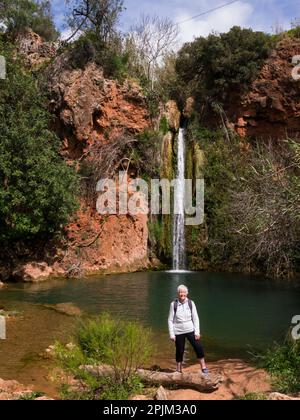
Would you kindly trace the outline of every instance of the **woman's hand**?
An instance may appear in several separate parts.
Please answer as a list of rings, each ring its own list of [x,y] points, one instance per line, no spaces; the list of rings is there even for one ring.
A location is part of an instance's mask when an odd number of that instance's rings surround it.
[[[172,337],[174,338],[171,338],[171,341],[176,342],[176,337]]]
[[[200,341],[201,339],[201,335],[195,335],[195,339],[196,341]]]

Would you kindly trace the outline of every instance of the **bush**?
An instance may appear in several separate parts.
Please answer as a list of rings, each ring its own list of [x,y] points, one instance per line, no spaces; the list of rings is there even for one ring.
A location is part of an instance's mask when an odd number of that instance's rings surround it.
[[[197,229],[188,229],[188,247],[189,259],[193,269],[202,269],[203,264],[216,268],[223,268],[265,273],[271,277],[291,278],[299,271],[300,251],[300,226],[299,222],[300,206],[300,146],[298,142],[290,139],[282,142],[275,149],[262,143],[238,138],[234,135],[225,136],[222,131],[211,131],[201,128],[195,120],[189,129],[189,137],[191,141],[198,141],[206,156],[204,169],[205,187],[205,225]]]
[[[239,396],[234,399],[237,400],[242,400],[247,401],[256,400],[260,401],[261,400],[268,400],[267,395],[260,393],[249,393],[244,396]]]
[[[6,31],[14,37],[29,27],[35,32],[44,38],[45,41],[55,41],[58,37],[59,34],[55,27],[51,11],[51,3],[47,0],[40,1],[28,0],[2,0],[0,3],[0,20],[3,24],[2,31],[4,27]]]
[[[271,374],[273,381],[273,385],[278,392],[289,394],[298,393],[300,390],[300,340],[296,341],[292,340],[292,338],[288,337],[283,344],[277,344],[263,355],[257,356],[257,360],[259,361],[259,365],[267,370]]]
[[[81,382],[81,391],[73,393],[73,397],[78,398],[82,392],[91,399],[126,399],[132,394],[141,390],[142,385],[136,374],[137,370],[149,361],[153,350],[150,330],[146,329],[137,323],[131,322],[126,322],[114,319],[109,314],[104,314],[98,318],[81,322],[77,329],[73,338],[75,345],[67,348],[59,343],[56,344],[55,349],[56,358],[63,370],[68,373],[76,377]],[[114,374],[104,377],[96,377],[80,367],[87,365],[97,366],[100,365],[108,365],[113,368]]]
[[[268,55],[272,44],[272,38],[268,35],[261,32],[255,32],[250,29],[242,29],[236,26],[231,29],[228,33],[216,34],[211,34],[207,38],[201,37],[190,43],[184,45],[180,51],[178,57],[176,64],[176,69],[180,80],[188,94],[192,94],[203,101],[203,98],[210,98],[224,102],[228,99],[229,94],[243,92],[245,89],[257,75]]]
[[[77,201],[75,195],[77,191],[77,177],[74,169],[68,166],[59,155],[60,142],[57,136],[49,130],[50,116],[44,106],[44,100],[37,88],[35,81],[31,75],[24,72],[20,63],[10,58],[7,47],[0,44],[0,50],[7,58],[7,79],[0,81],[0,153],[1,157],[0,168],[0,240],[5,241],[25,239],[34,239],[40,237],[47,237],[60,230],[62,225],[66,224],[77,207]]]
[[[286,34],[291,37],[300,38],[300,26],[296,26],[296,27],[287,32]]]
[[[106,42],[98,38],[96,34],[92,31],[88,31],[80,36],[80,38],[68,46],[70,51],[69,64],[72,68],[84,68],[88,62],[93,62],[102,67],[105,77],[110,78],[115,78],[121,81],[125,79],[128,73],[128,63],[129,57],[127,53],[123,51],[121,38],[116,35],[115,37]]]

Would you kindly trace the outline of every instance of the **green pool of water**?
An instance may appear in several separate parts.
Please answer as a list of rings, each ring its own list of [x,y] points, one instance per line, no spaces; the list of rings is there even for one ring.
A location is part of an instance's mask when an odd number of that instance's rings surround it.
[[[267,282],[263,278],[231,274],[201,273],[144,272],[138,273],[95,277],[83,280],[57,280],[41,284],[11,284],[0,291],[0,305],[9,310],[19,310],[23,315],[7,324],[7,341],[0,341],[0,377],[7,379],[19,379],[26,383],[34,379],[33,371],[34,361],[40,353],[57,338],[67,340],[71,333],[75,322],[73,318],[45,308],[42,304],[54,304],[71,302],[88,314],[96,315],[106,311],[128,320],[136,320],[152,328],[158,350],[154,361],[163,366],[169,366],[173,363],[174,346],[168,339],[167,320],[170,302],[175,298],[178,285],[185,284],[190,288],[190,296],[196,303],[200,317],[202,335],[207,357],[211,360],[240,357],[247,358],[251,350],[264,350],[277,340],[281,340],[290,328],[292,317],[300,312],[300,287],[286,283]],[[194,355],[188,351],[186,359],[190,363],[194,361]]]

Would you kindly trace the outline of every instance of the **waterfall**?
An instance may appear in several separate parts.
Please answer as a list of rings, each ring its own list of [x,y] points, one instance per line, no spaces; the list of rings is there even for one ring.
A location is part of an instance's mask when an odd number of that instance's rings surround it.
[[[175,188],[174,199],[174,215],[173,238],[173,270],[186,270],[185,245],[185,129],[181,128],[179,132],[178,141],[178,151],[177,155],[178,159],[177,168],[177,188]],[[175,208],[177,213],[179,213],[175,215]]]

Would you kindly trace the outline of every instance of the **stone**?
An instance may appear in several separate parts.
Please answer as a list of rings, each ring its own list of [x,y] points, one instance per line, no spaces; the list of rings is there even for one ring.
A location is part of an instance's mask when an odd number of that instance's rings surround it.
[[[76,306],[72,303],[59,303],[61,304],[51,305],[49,304],[43,305],[45,308],[54,310],[60,313],[70,316],[80,316],[83,314],[82,313],[81,309]]]
[[[53,42],[45,42],[39,35],[35,33],[29,28],[24,31],[17,36],[16,43],[18,52],[22,55],[25,60],[25,64],[32,68],[40,66],[50,61],[57,54],[58,45]]]
[[[132,397],[128,400],[135,401],[144,401],[151,400],[150,398],[145,395],[137,395]]]
[[[300,104],[299,100],[300,92],[300,83],[294,80],[292,76],[292,70],[291,57],[298,55],[300,50],[300,39],[287,37],[280,41],[277,45],[257,76],[245,93],[241,95],[231,96],[231,100],[224,108],[229,121],[235,124],[235,129],[238,134],[243,137],[254,137],[264,140],[274,139],[275,141],[288,138],[298,138],[300,134],[299,118],[300,112]],[[251,124],[244,125],[245,116],[251,118]]]
[[[270,394],[269,395],[269,400],[299,400],[300,402],[300,398],[296,397],[293,397],[279,393],[275,392]]]
[[[169,128],[174,131],[178,131],[180,127],[180,121],[181,115],[177,105],[176,101],[172,100],[170,100],[166,103],[165,110],[165,116],[167,119]]]
[[[185,107],[183,113],[184,117],[189,118],[190,118],[194,109],[195,103],[195,99],[193,97],[189,97],[186,101]]]
[[[162,386],[161,385],[157,391],[155,399],[158,401],[167,401],[169,398],[169,392]]]
[[[45,262],[32,262],[22,265],[21,265],[14,270],[13,275],[14,280],[25,282],[30,282],[34,283],[42,282],[48,280],[51,275],[53,275],[53,269]]]

